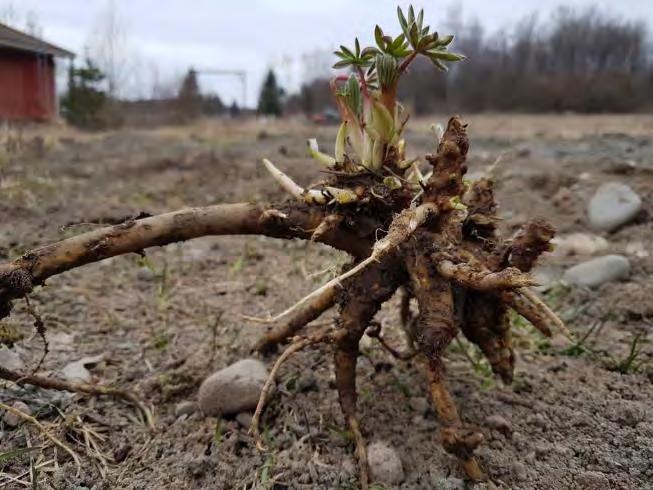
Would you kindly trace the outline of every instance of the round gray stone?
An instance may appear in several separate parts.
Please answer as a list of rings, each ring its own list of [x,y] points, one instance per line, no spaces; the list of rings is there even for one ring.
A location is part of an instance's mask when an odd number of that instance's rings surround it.
[[[0,366],[12,371],[22,371],[25,367],[24,363],[18,354],[15,350],[10,350],[4,346],[0,346]]]
[[[486,417],[485,422],[486,426],[504,433],[510,433],[512,430],[512,426],[510,422],[500,415],[494,414]]]
[[[11,412],[7,411],[4,415],[3,419],[6,425],[10,427],[14,427],[18,426],[22,421],[23,423],[23,418]],[[28,415],[31,415],[31,410],[28,405],[21,401],[16,401],[10,406]]]
[[[597,230],[611,231],[631,221],[639,212],[642,206],[641,198],[628,186],[624,184],[615,182],[611,182],[601,185],[589,202],[587,211],[589,220],[591,227]]]
[[[198,402],[200,409],[207,415],[218,416],[254,410],[258,402],[259,396],[268,375],[267,367],[261,362],[255,359],[244,359],[216,372],[203,381],[199,389]]]
[[[610,488],[610,481],[604,473],[596,471],[586,471],[579,474],[576,478],[576,482],[580,489],[587,490],[602,490]]]
[[[596,287],[602,284],[609,282],[627,278],[630,274],[630,262],[626,257],[618,255],[607,255],[580,263],[570,268],[564,273],[563,280],[568,284],[587,287]]]
[[[379,483],[390,487],[399,485],[404,480],[405,476],[402,463],[397,453],[394,449],[382,442],[374,442],[368,446],[367,450],[368,454],[368,462],[371,478],[373,482]]]

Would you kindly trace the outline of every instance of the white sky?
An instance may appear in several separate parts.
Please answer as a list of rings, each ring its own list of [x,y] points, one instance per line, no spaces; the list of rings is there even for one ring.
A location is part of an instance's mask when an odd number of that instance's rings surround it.
[[[245,69],[248,74],[247,102],[251,106],[255,102],[262,77],[267,67],[275,67],[281,82],[290,90],[296,90],[303,78],[302,55],[317,49],[332,48],[342,43],[350,45],[357,34],[363,42],[371,42],[373,27],[377,22],[388,32],[397,34],[398,30],[395,11],[397,3],[405,7],[410,2],[402,0],[122,0],[115,0],[119,14],[124,21],[132,49],[137,55],[140,77],[150,81],[152,77],[152,65],[156,65],[162,78],[170,78],[191,66],[198,68]],[[35,13],[42,28],[45,39],[82,55],[101,12],[105,10],[108,0],[0,0],[0,14],[10,6],[15,10],[19,27],[23,27],[27,11]],[[540,18],[547,19],[553,9],[562,3],[568,6],[583,7],[594,4],[626,18],[642,19],[653,27],[653,0],[565,0],[463,0],[463,18],[476,17],[490,31],[510,25],[526,15],[536,11]],[[226,103],[242,98],[239,84],[234,80],[202,77],[199,82],[205,91],[216,91]],[[415,8],[424,7],[426,20],[437,30],[443,23],[451,0],[414,1]],[[145,80],[141,86],[151,84]]]

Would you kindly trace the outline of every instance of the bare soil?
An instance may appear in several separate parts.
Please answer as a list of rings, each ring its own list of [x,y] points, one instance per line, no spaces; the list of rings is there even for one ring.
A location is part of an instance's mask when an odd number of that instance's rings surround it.
[[[0,421],[0,453],[30,446],[37,448],[0,462],[0,487],[29,487],[31,466],[42,488],[147,488],[356,488],[351,441],[344,429],[333,384],[332,356],[326,349],[298,353],[282,370],[281,380],[262,421],[271,452],[258,453],[244,427],[234,419],[207,418],[198,413],[175,416],[176,404],[194,399],[200,382],[213,371],[253,354],[251,349],[265,327],[242,319],[242,314],[262,316],[277,313],[331,277],[347,257],[322,245],[254,237],[210,237],[148,251],[146,260],[136,256],[117,257],[54,277],[31,298],[47,325],[50,352],[40,373],[55,372],[83,357],[104,354],[106,359],[92,370],[94,382],[131,387],[155,409],[158,430],[150,434],[132,407],[110,398],[92,398],[6,385],[0,393],[0,402],[25,401],[36,417],[83,457],[80,475],[67,454],[57,451],[28,424],[13,428]],[[450,383],[465,421],[483,428],[487,441],[478,454],[493,483],[474,487],[528,489],[595,488],[628,489],[653,488],[653,351],[649,342],[653,333],[653,116],[555,116],[470,116],[470,172],[481,171],[503,154],[497,170],[498,196],[507,230],[538,214],[550,218],[561,234],[589,231],[584,208],[595,189],[607,180],[627,183],[643,198],[645,210],[635,222],[607,236],[610,252],[628,255],[633,269],[630,279],[589,290],[554,287],[544,296],[579,337],[590,331],[582,346],[571,346],[561,338],[545,339],[521,322],[515,328],[519,353],[514,385],[505,386],[493,379],[468,344],[454,344],[447,355]],[[319,178],[318,167],[305,156],[305,137],[316,136],[328,148],[336,129],[296,123],[227,123],[206,121],[190,127],[152,130],[127,130],[90,135],[59,128],[25,131],[19,152],[0,158],[0,258],[9,259],[34,246],[132,216],[223,202],[284,199],[259,162],[265,155],[304,185]],[[366,337],[359,367],[359,412],[368,441],[385,440],[399,452],[407,475],[401,489],[449,488],[463,472],[437,442],[438,422],[432,410],[423,411],[427,385],[418,361],[396,361]],[[22,304],[2,328],[25,336],[13,347],[30,370],[42,355],[42,345]],[[435,150],[426,121],[416,121],[407,136],[412,154]],[[377,316],[391,342],[402,347],[396,300]],[[547,257],[542,264],[553,275],[587,257]],[[494,414],[505,418],[510,428],[492,429],[485,420]],[[641,350],[633,363],[624,363],[635,340]]]

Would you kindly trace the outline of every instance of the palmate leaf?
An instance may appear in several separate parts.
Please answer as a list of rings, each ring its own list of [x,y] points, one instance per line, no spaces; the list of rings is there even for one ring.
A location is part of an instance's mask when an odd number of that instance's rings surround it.
[[[334,54],[341,59],[333,65],[333,68],[344,68],[348,66],[366,67],[370,65],[378,51],[376,48],[371,47],[367,47],[362,50],[358,38],[355,38],[355,42],[354,49],[352,50],[343,45],[340,46],[340,50],[334,51]]]
[[[401,34],[394,38],[384,35],[383,31],[378,24],[375,28],[375,40],[378,47],[378,51],[376,48],[370,48],[375,50],[377,55],[380,52],[390,55],[396,58],[400,58],[410,55],[409,44],[405,42],[405,35]]]

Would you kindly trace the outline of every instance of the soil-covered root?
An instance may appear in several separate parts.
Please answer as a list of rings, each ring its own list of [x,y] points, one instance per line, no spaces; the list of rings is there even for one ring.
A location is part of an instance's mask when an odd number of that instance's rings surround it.
[[[444,427],[441,436],[444,448],[459,459],[468,477],[474,481],[484,480],[484,475],[473,455],[473,450],[484,441],[482,434],[466,429],[463,425],[452,397],[446,386],[445,377],[445,370],[442,358],[445,349],[458,333],[454,310],[454,295],[450,281],[440,275],[430,257],[422,251],[416,251],[406,258],[406,265],[412,281],[412,288],[419,304],[419,314],[414,328],[416,344],[427,359],[429,384],[432,402]]]
[[[333,287],[325,289],[311,301],[294,310],[289,313],[283,312],[271,321],[280,323],[273,328],[261,337],[257,343],[255,349],[260,352],[266,353],[275,349],[279,344],[284,342],[291,338],[305,326],[318,318],[325,312],[335,305],[338,292],[338,287]],[[251,320],[252,317],[245,317]]]

